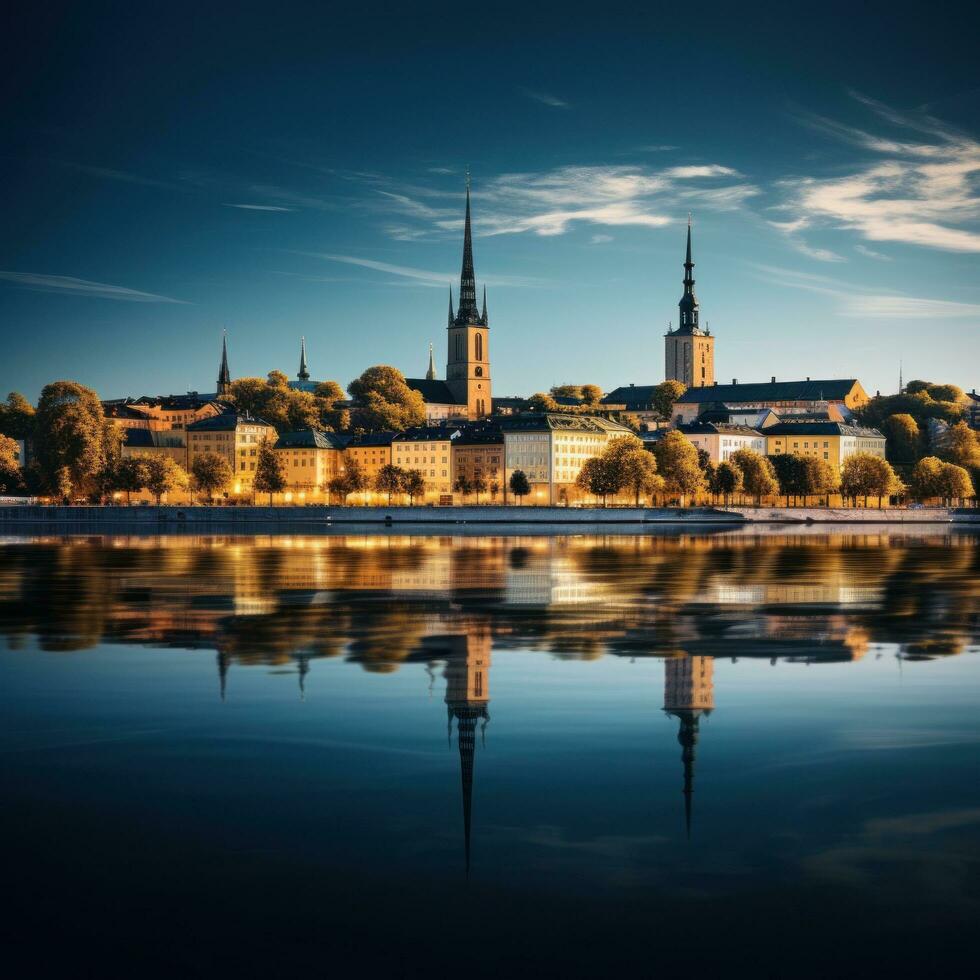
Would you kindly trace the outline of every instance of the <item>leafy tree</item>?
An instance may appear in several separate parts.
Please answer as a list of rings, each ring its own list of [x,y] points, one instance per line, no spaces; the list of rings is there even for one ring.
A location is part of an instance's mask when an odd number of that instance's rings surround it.
[[[5,403],[0,403],[0,435],[4,435],[16,440],[23,440],[28,439],[33,435],[35,416],[35,409],[25,397],[17,392],[9,392]]]
[[[537,392],[528,399],[528,406],[531,411],[540,412],[556,412],[562,408],[551,395],[541,392]]]
[[[367,430],[401,430],[425,423],[425,404],[420,393],[407,385],[403,374],[392,366],[379,365],[367,369],[348,386],[348,390],[357,403],[355,411],[355,424]]]
[[[698,463],[698,456],[696,448],[686,436],[676,430],[669,430],[654,446],[654,453],[657,464],[657,470],[664,480],[666,489],[671,492],[680,494],[682,499],[688,494],[695,494],[704,489],[705,483],[704,474]]]
[[[119,442],[119,437],[114,427],[104,417],[103,409],[96,392],[73,381],[59,381],[47,385],[42,391],[35,418],[35,454],[42,483],[47,491],[60,493],[67,485],[70,492],[90,494],[96,491]]]
[[[284,372],[277,370],[273,370],[267,373],[267,382],[270,387],[279,388],[288,388],[289,382],[289,378]]]
[[[392,464],[385,464],[378,471],[375,477],[374,488],[378,492],[387,494],[389,506],[391,504],[392,494],[402,492],[405,473],[403,469]]]
[[[841,470],[841,493],[854,500],[863,495],[866,507],[868,496],[877,496],[880,508],[884,496],[896,491],[900,484],[890,464],[882,458],[869,453],[856,453],[845,460]]]
[[[195,484],[212,502],[216,493],[225,489],[231,482],[234,476],[232,469],[223,456],[212,452],[205,452],[195,457],[191,465],[191,473]]]
[[[955,385],[951,384],[938,384],[934,385],[929,385],[927,389],[929,396],[934,400],[940,402],[958,402],[964,399],[964,393],[962,389]]]
[[[975,489],[967,470],[960,466],[948,462],[943,463],[937,483],[939,494],[947,503],[955,499],[961,501],[975,495]]]
[[[426,488],[426,483],[423,473],[417,469],[410,469],[403,472],[401,486],[401,490],[408,495],[410,504],[414,504],[415,499],[424,495]]]
[[[278,453],[275,451],[273,442],[269,439],[265,439],[259,449],[253,486],[255,491],[269,494],[269,503],[271,507],[273,494],[283,492],[287,487],[285,472]]]
[[[926,394],[931,386],[933,387],[932,383],[924,380],[910,380],[905,387],[905,393],[911,395],[925,392]]]
[[[595,497],[600,499],[605,507],[608,495],[615,495],[622,488],[622,483],[613,463],[606,456],[596,456],[586,459],[576,479],[576,486]]]
[[[965,401],[961,398],[946,400],[934,398],[930,391],[943,395],[953,394],[959,391],[955,386],[935,385],[928,382],[914,381],[908,384],[904,392],[896,395],[876,396],[857,412],[860,422],[865,425],[880,427],[889,416],[897,414],[910,414],[921,429],[929,419],[937,419],[952,423],[962,419]]]
[[[920,500],[940,498],[946,501],[953,499],[961,499],[975,495],[974,487],[968,472],[964,468],[941,460],[936,457],[925,457],[916,464],[911,475],[910,488],[914,496]]]
[[[967,469],[971,469],[980,466],[980,442],[975,431],[969,428],[965,422],[959,422],[949,427],[941,438],[941,444],[937,448],[937,454],[941,459]]]
[[[518,498],[519,503],[522,503],[523,497],[530,493],[531,487],[530,482],[526,474],[523,470],[518,469],[513,472],[509,480],[509,487],[512,494]]]
[[[796,497],[805,492],[805,472],[803,462],[804,457],[795,453],[789,454],[776,454],[768,457],[775,473],[780,488],[779,492],[786,498],[786,505],[789,506],[789,500],[790,496]]]
[[[489,491],[491,495],[491,503],[495,502],[496,497],[500,490],[500,485],[498,481],[495,480],[490,483],[489,487]]]
[[[723,461],[716,467],[713,484],[711,488],[714,493],[723,495],[725,506],[728,506],[732,495],[741,491],[743,484],[743,473],[737,464],[730,461]]]
[[[669,379],[656,386],[653,392],[652,401],[655,410],[663,420],[668,421],[672,418],[674,405],[679,397],[686,391],[686,386],[678,381]]]
[[[320,417],[320,427],[329,431],[345,431],[350,428],[350,412],[339,404],[345,400],[345,393],[339,384],[333,380],[319,383],[313,393],[313,397]]]
[[[368,478],[355,459],[350,459],[347,463],[344,472],[333,478],[327,485],[329,492],[341,495],[342,503],[346,504],[349,494],[362,492],[368,488]]]
[[[0,494],[20,492],[24,486],[23,472],[17,458],[17,446],[15,440],[4,435],[0,435]]]
[[[313,393],[289,387],[286,375],[278,371],[271,371],[267,378],[251,377],[240,378],[233,381],[223,400],[230,402],[240,411],[269,422],[278,432],[326,427],[339,430],[342,426],[335,424],[343,421],[343,413],[335,410],[335,402],[342,398],[343,392],[335,382],[322,382]]]
[[[731,454],[730,460],[742,470],[744,487],[746,492],[754,496],[758,507],[761,503],[761,498],[779,493],[779,485],[773,465],[768,458],[749,448],[743,448]]]
[[[460,473],[456,478],[453,484],[453,490],[461,495],[464,503],[467,495],[472,492],[473,488],[472,484],[465,474]]]
[[[481,492],[487,492],[487,482],[484,476],[480,475],[475,475],[471,482],[471,487],[476,496],[476,501],[479,505],[479,497]]]
[[[921,430],[914,417],[907,413],[897,413],[887,417],[882,425],[882,432],[886,436],[887,456],[891,461],[906,463],[914,462],[918,458],[921,445]]]
[[[809,457],[801,457],[802,479],[802,491],[804,499],[804,506],[807,506],[809,495],[828,495],[838,490],[839,480],[833,468],[827,460],[807,456]]]
[[[187,474],[172,458],[164,456],[151,456],[145,458],[144,463],[146,470],[146,487],[155,497],[157,506],[160,506],[163,495],[179,489],[187,488],[189,482]]]
[[[121,458],[115,468],[115,489],[126,493],[127,504],[131,504],[131,494],[134,492],[138,493],[148,485],[150,477],[145,458],[132,456]]]
[[[603,458],[611,468],[611,482],[617,485],[614,494],[625,488],[634,492],[634,503],[638,508],[641,493],[651,494],[662,491],[664,487],[664,479],[658,474],[656,459],[644,446],[641,440],[634,436],[626,436],[611,440],[604,449]]]
[[[572,398],[578,400],[582,400],[582,386],[571,384],[561,384],[552,386],[549,393],[552,398],[557,398],[561,397],[568,398]]]
[[[603,396],[603,392],[601,388],[594,384],[586,384],[581,386],[581,398],[586,405],[596,405],[600,403]]]

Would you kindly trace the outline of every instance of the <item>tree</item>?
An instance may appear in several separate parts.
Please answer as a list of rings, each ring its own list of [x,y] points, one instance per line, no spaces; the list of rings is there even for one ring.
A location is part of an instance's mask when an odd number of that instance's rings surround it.
[[[657,470],[665,482],[665,487],[669,492],[681,494],[682,504],[685,495],[694,494],[703,489],[705,484],[703,472],[698,464],[698,456],[696,448],[686,436],[676,430],[669,430],[654,446],[654,454],[657,464]]]
[[[225,489],[231,482],[234,476],[232,469],[224,457],[216,453],[206,452],[195,457],[191,465],[191,473],[197,488],[205,493],[212,502],[216,493]]]
[[[368,486],[368,477],[361,469],[356,460],[350,459],[347,463],[345,470],[329,481],[327,487],[330,492],[340,495],[345,505],[349,494],[363,492]]]
[[[273,494],[283,492],[286,488],[286,476],[279,455],[275,450],[273,442],[269,439],[265,439],[259,449],[253,486],[255,491],[269,494],[269,503],[271,507]]]
[[[401,430],[425,423],[425,404],[421,394],[408,386],[402,373],[392,366],[378,365],[366,370],[348,386],[348,390],[357,403],[355,411],[357,425],[367,430]]]
[[[233,404],[239,411],[267,421],[280,432],[323,427],[340,428],[336,423],[342,421],[342,413],[334,409],[335,403],[343,398],[343,391],[336,382],[322,382],[313,393],[290,387],[285,373],[271,370],[266,378],[250,377],[235,379],[222,399]]]
[[[839,481],[836,473],[828,461],[814,457],[801,457],[802,483],[802,491],[804,499],[804,506],[807,506],[809,495],[829,495],[838,489]]]
[[[603,457],[611,468],[611,483],[618,484],[613,492],[617,493],[626,487],[634,492],[634,503],[638,508],[641,493],[651,494],[661,491],[664,486],[664,479],[658,474],[656,459],[645,447],[641,440],[634,436],[626,436],[611,440],[604,449]]]
[[[14,439],[0,434],[0,494],[20,492],[24,486],[23,474],[17,458],[17,445]]]
[[[804,457],[795,453],[789,454],[776,454],[768,457],[774,471],[779,487],[779,491],[785,498],[786,506],[789,506],[789,497],[793,496],[795,504],[797,496],[805,492],[806,479],[803,461]]]
[[[929,395],[934,401],[943,402],[958,402],[963,400],[964,396],[964,390],[957,386],[952,384],[936,384],[928,386],[927,391]]]
[[[528,399],[528,406],[529,410],[537,412],[556,412],[560,410],[560,406],[556,400],[548,394],[541,392],[537,392]]]
[[[471,487],[476,496],[476,501],[479,505],[479,496],[481,492],[486,492],[487,488],[487,482],[485,478],[482,474],[476,474],[471,481]]]
[[[761,498],[779,493],[779,486],[773,466],[768,458],[749,448],[743,448],[731,454],[730,460],[742,470],[744,489],[755,497],[757,507],[761,503]]]
[[[877,496],[880,509],[883,496],[893,493],[900,484],[890,464],[880,457],[869,453],[857,453],[845,459],[841,472],[841,493],[855,500],[859,496],[863,496],[866,507],[868,496]]]
[[[585,405],[595,405],[599,404],[603,396],[603,392],[601,388],[594,384],[586,384],[581,386],[581,397]]]
[[[70,492],[91,494],[98,488],[100,480],[113,456],[113,447],[118,445],[118,433],[104,417],[103,409],[96,392],[73,381],[59,381],[47,385],[42,391],[35,418],[35,456],[44,488],[49,492],[60,492],[68,485]]]
[[[338,404],[344,401],[346,396],[340,385],[334,381],[326,381],[319,383],[313,393],[313,396],[320,420],[320,427],[329,431],[344,431],[350,428],[350,413],[346,408]]]
[[[882,424],[882,432],[886,436],[887,458],[895,462],[909,463],[913,462],[918,458],[921,444],[921,433],[920,428],[914,417],[907,413],[898,413],[888,416]]]
[[[131,504],[131,494],[134,492],[138,493],[148,485],[150,476],[145,457],[122,457],[115,467],[115,488],[126,493],[127,504]]]
[[[144,463],[146,470],[146,488],[154,495],[158,508],[163,495],[176,490],[186,488],[189,482],[187,474],[172,458],[165,456],[151,456],[144,459]]]
[[[673,407],[678,398],[686,392],[686,386],[678,381],[669,379],[656,386],[653,391],[652,400],[653,407],[663,420],[669,421],[673,413]]]
[[[393,493],[402,492],[405,473],[403,469],[392,464],[386,464],[377,471],[374,483],[374,489],[381,493],[387,493],[388,502],[390,506]]]
[[[461,495],[464,503],[467,495],[472,491],[473,487],[471,482],[465,474],[461,473],[456,478],[453,484],[453,490]]]
[[[9,392],[5,403],[0,403],[0,434],[15,440],[27,440],[33,435],[35,416],[35,409],[25,397],[17,392]]]
[[[500,485],[498,481],[495,480],[490,483],[489,490],[491,497],[491,503],[495,502],[496,497],[500,490]]]
[[[531,488],[530,483],[526,474],[523,470],[518,469],[513,472],[509,480],[509,487],[512,494],[522,503],[523,497],[530,493]]]
[[[622,487],[613,463],[606,456],[596,456],[586,459],[576,479],[576,487],[602,500],[602,505],[606,505],[607,496],[611,494],[615,495]]]
[[[968,471],[962,467],[948,462],[943,462],[937,482],[938,495],[948,503],[955,499],[961,501],[975,495],[975,490]]]
[[[966,469],[971,469],[980,466],[980,442],[975,431],[969,428],[965,422],[958,422],[948,428],[941,438],[941,443],[937,450],[937,454],[940,459]]]
[[[962,499],[975,495],[975,489],[968,473],[964,468],[941,460],[936,457],[925,457],[916,464],[911,475],[910,488],[914,496],[920,500],[939,498],[946,502],[952,499]]]
[[[401,490],[408,495],[410,504],[414,505],[415,499],[424,495],[426,488],[426,483],[423,473],[417,469],[410,469],[403,472],[401,486]]]
[[[723,495],[725,506],[729,505],[731,495],[741,491],[743,484],[743,473],[736,463],[729,461],[722,461],[716,468],[714,476],[714,482],[711,488],[714,493]]]
[[[577,400],[582,400],[582,386],[573,384],[562,384],[552,386],[549,393],[552,398],[560,398],[558,397],[571,398]]]

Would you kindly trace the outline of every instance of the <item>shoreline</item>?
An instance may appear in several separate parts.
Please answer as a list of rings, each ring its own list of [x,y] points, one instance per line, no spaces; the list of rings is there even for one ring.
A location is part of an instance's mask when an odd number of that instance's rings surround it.
[[[409,525],[451,527],[463,525],[500,526],[661,526],[729,529],[760,524],[796,526],[831,525],[950,525],[980,528],[980,509],[922,508],[918,509],[738,507],[644,508],[586,508],[498,506],[428,507],[341,507],[313,506],[187,507],[161,506],[0,506],[0,532],[25,528],[78,527],[134,529],[152,532],[185,528],[305,527],[310,529],[352,525],[385,527]]]

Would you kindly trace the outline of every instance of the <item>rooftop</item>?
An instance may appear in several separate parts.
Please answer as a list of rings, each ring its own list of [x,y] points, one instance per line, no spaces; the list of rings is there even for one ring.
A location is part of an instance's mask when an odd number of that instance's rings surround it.
[[[240,425],[262,426],[271,429],[275,427],[263,419],[231,411],[199,420],[188,425],[186,430],[191,432],[210,431],[233,431]]]
[[[303,448],[343,450],[349,437],[330,432],[309,429],[282,433],[275,444],[275,449]]]
[[[412,378],[406,378],[406,383],[410,388],[419,392],[426,403],[436,404],[463,405],[451,391],[446,381]]]
[[[559,431],[610,432],[633,433],[629,428],[618,423],[592,416],[555,413],[524,413],[519,415],[501,418],[500,424],[503,431]]]
[[[713,402],[736,403],[777,401],[813,401],[842,400],[860,383],[855,379],[807,379],[800,381],[773,381],[765,383],[732,384],[690,388],[677,400],[678,404]]]
[[[780,422],[767,428],[764,433],[768,436],[827,435],[833,436],[842,435],[854,436],[866,438],[885,438],[878,429],[857,426],[845,423],[827,420],[823,421],[790,421],[788,417],[784,417]]]

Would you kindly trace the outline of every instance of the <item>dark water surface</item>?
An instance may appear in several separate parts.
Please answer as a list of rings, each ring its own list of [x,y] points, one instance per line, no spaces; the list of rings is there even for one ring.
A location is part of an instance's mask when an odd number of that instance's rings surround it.
[[[920,974],[972,967],[980,903],[980,543],[974,534],[928,529],[533,537],[355,536],[0,538],[0,835],[8,909],[1,922],[4,959],[14,975],[176,976],[399,975],[648,975],[677,970],[758,976]]]

